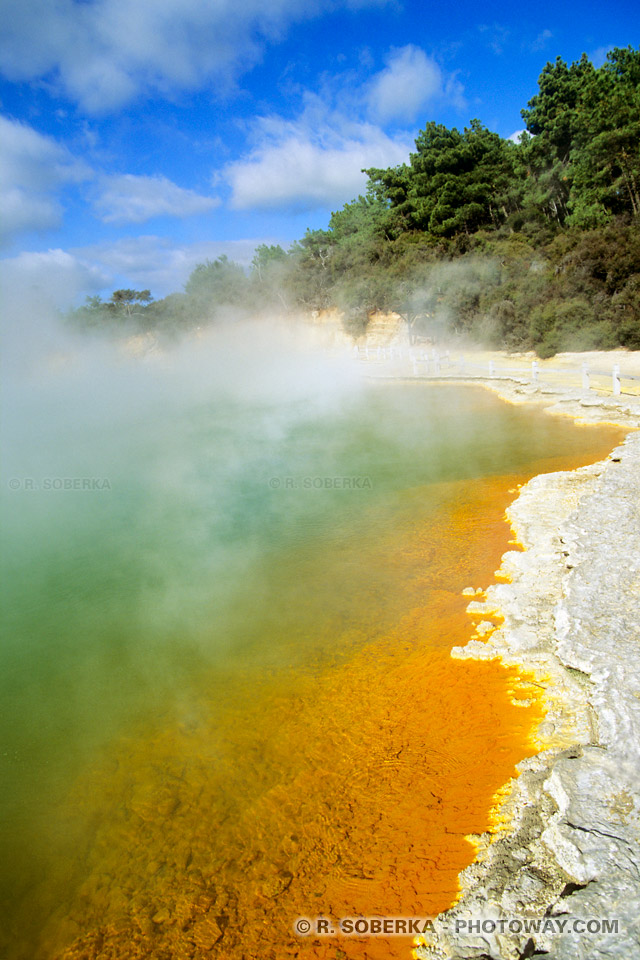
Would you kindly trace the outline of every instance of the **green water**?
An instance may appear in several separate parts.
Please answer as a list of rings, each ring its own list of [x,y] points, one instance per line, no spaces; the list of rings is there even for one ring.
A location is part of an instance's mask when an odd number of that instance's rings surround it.
[[[408,597],[389,589],[389,545],[438,505],[442,483],[556,467],[555,457],[579,458],[591,433],[570,423],[504,404],[477,388],[361,384],[349,376],[288,390],[271,389],[269,377],[254,392],[211,384],[192,390],[158,370],[139,388],[130,369],[124,387],[121,374],[76,380],[57,375],[35,394],[20,393],[8,424],[2,483],[2,602],[4,625],[1,659],[0,772],[0,927],[8,938],[2,956],[17,957],[15,919],[30,916],[35,933],[65,891],[55,889],[55,857],[73,856],[74,836],[66,836],[55,815],[72,782],[113,738],[142,724],[197,712],[198,693],[206,679],[282,670],[307,670],[350,651],[333,647],[334,636],[349,633],[355,646],[365,644],[402,614]],[[88,489],[57,489],[79,479],[99,482]]]

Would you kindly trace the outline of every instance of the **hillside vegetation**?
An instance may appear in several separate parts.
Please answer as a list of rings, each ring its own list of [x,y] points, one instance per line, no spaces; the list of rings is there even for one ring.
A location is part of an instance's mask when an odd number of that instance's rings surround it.
[[[585,56],[569,66],[559,58],[543,67],[536,92],[522,113],[526,129],[517,143],[504,139],[475,120],[462,131],[428,121],[406,163],[389,169],[368,168],[367,192],[331,215],[327,229],[309,231],[287,251],[278,246],[259,246],[249,272],[224,257],[196,266],[182,293],[149,303],[149,291],[116,291],[108,304],[93,297],[69,318],[80,326],[128,325],[171,332],[212,321],[228,312],[340,308],[354,338],[363,334],[373,311],[394,310],[404,317],[412,339],[462,335],[495,347],[534,349],[543,357],[562,349],[640,348],[640,52],[630,48],[612,50],[598,69]]]

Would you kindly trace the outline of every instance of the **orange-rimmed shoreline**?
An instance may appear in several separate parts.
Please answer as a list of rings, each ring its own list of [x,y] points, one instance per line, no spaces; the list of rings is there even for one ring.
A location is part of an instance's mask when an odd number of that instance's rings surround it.
[[[547,714],[538,739],[541,754],[519,765],[520,776],[499,790],[493,810],[494,829],[478,840],[478,858],[461,876],[462,894],[456,906],[437,918],[427,937],[417,939],[416,958],[464,958],[480,948],[497,960],[521,954],[525,949],[559,950],[558,956],[578,956],[577,950],[590,948],[573,930],[553,941],[541,927],[533,940],[517,919],[589,912],[601,918],[616,912],[608,892],[612,883],[619,888],[627,887],[631,913],[617,909],[621,938],[616,956],[625,957],[638,945],[632,933],[634,887],[633,870],[630,875],[593,842],[592,867],[585,869],[578,853],[582,841],[568,842],[567,834],[592,838],[590,820],[597,816],[595,799],[578,788],[576,777],[611,786],[612,837],[616,831],[615,775],[608,775],[605,752],[614,746],[598,732],[615,694],[597,679],[570,664],[582,662],[572,649],[567,624],[580,622],[570,607],[576,579],[588,582],[589,571],[571,577],[573,566],[588,557],[602,562],[604,545],[601,528],[583,529],[580,524],[600,517],[607,484],[633,503],[639,496],[637,470],[618,481],[615,464],[639,461],[640,398],[634,397],[586,397],[583,391],[543,388],[517,381],[474,378],[474,382],[512,403],[540,403],[548,413],[567,416],[585,425],[598,424],[622,427],[628,439],[605,460],[580,469],[539,476],[526,484],[507,512],[517,543],[525,548],[525,553],[505,553],[497,577],[500,582],[487,591],[487,611],[499,610],[503,621],[484,644],[475,639],[452,654],[465,659],[500,657],[503,662],[530,670],[543,690]],[[632,519],[626,538],[633,546],[616,543],[622,563],[632,566],[631,583],[640,528]],[[626,812],[640,802],[640,785],[628,776],[621,791]],[[618,709],[617,725],[634,728],[628,706]],[[634,698],[633,678],[618,689],[621,701]],[[616,601],[612,590],[600,589],[602,611]],[[626,618],[618,632],[623,639],[633,638],[633,622]],[[596,597],[590,615],[603,618]],[[579,809],[584,826],[579,826],[579,816],[567,812],[572,805]],[[470,603],[474,616],[480,616],[482,604]],[[596,891],[585,896],[581,894],[591,883]],[[591,504],[600,497],[600,514]],[[613,761],[615,767],[626,762],[623,756]]]

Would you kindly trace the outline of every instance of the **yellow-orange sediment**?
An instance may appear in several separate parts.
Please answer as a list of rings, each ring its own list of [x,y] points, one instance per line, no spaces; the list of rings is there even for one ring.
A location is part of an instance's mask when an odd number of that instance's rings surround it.
[[[459,872],[473,860],[476,848],[468,837],[491,828],[490,813],[497,792],[515,773],[515,764],[535,751],[532,736],[544,714],[537,685],[498,663],[451,660],[450,647],[467,641],[472,630],[461,588],[489,585],[510,537],[503,513],[522,477],[508,476],[449,486],[435,522],[408,535],[392,558],[399,582],[411,570],[410,605],[392,630],[348,656],[307,671],[278,669],[268,675],[203,677],[203,694],[191,720],[146,731],[112,746],[109,757],[80,784],[68,814],[94,823],[82,867],[76,869],[74,892],[49,925],[40,953],[43,957],[82,958],[196,958],[312,958],[316,960],[386,960],[410,956],[411,939],[298,938],[292,931],[296,917],[376,915],[422,917],[438,913],[456,901]],[[611,448],[612,438],[601,432],[590,447],[591,459]]]

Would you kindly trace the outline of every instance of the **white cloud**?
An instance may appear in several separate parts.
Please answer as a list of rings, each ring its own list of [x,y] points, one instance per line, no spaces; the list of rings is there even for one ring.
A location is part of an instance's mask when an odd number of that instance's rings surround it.
[[[500,56],[504,51],[505,47],[509,40],[510,34],[510,30],[504,26],[498,23],[494,23],[491,25],[484,24],[477,27],[478,31],[483,37],[486,43],[496,55]]]
[[[94,202],[94,207],[104,223],[142,223],[158,216],[169,216],[182,218],[209,211],[222,203],[218,198],[204,196],[178,186],[164,176],[138,176],[130,174],[104,177],[101,183],[101,192]]]
[[[524,129],[519,129],[511,134],[507,139],[512,142],[516,143],[516,144],[520,143],[520,139],[527,131]]]
[[[547,47],[549,42],[553,38],[553,34],[549,29],[545,29],[540,32],[536,38],[530,46],[530,49],[534,52],[538,52],[543,50]]]
[[[208,259],[213,260],[224,254],[242,265],[249,265],[257,246],[262,243],[278,243],[273,238],[246,239],[231,241],[205,241],[188,244],[178,244],[166,238],[150,235],[123,239],[110,243],[102,243],[69,251],[79,261],[92,264],[95,270],[107,278],[98,289],[113,288],[124,285],[142,289],[149,288],[156,299],[181,289],[196,265]]]
[[[369,92],[369,105],[374,115],[383,121],[402,120],[412,122],[426,104],[444,95],[444,84],[442,71],[436,62],[430,58],[419,48],[413,45],[408,45],[403,48],[392,50],[387,62],[387,66],[374,79]]]
[[[22,231],[51,229],[59,225],[62,213],[57,193],[65,183],[77,182],[90,176],[92,172],[85,164],[74,159],[67,149],[48,136],[44,136],[29,126],[0,116],[0,140],[2,147],[0,154],[0,201],[2,206],[1,237],[4,243]]]
[[[56,307],[68,307],[80,292],[91,293],[103,288],[108,281],[108,274],[100,265],[61,249],[51,249],[44,252],[22,252],[17,256],[0,260],[0,279],[5,307],[15,299],[19,303],[43,303]]]
[[[156,299],[181,290],[195,266],[199,263],[225,255],[244,266],[249,266],[257,246],[263,243],[271,244],[278,243],[278,238],[267,237],[228,241],[205,241],[178,245],[167,238],[155,236],[140,236],[68,250],[52,249],[41,252],[26,252],[0,260],[0,291],[3,311],[20,318],[31,310],[34,315],[42,308],[68,308],[86,295],[109,292],[123,286],[145,289],[149,288]]]
[[[602,46],[593,51],[589,56],[589,58],[595,67],[598,68],[602,66],[606,62],[608,53],[616,46],[612,44]]]
[[[0,43],[0,60],[4,74],[11,80],[23,81],[44,77],[53,79],[67,95],[93,113],[119,108],[139,95],[155,91],[165,95],[177,90],[197,89],[211,82],[226,85],[260,60],[266,43],[280,40],[290,23],[342,7],[355,8],[384,3],[388,0],[335,0],[330,4],[319,0],[220,0],[72,0],[5,0],[3,39]]]
[[[468,109],[468,103],[464,91],[464,87],[457,78],[456,72],[445,77],[443,94],[444,100],[458,110],[463,111]]]
[[[310,209],[336,206],[351,200],[366,188],[365,168],[394,166],[406,161],[414,144],[415,131],[397,129],[392,136],[382,127],[388,123],[411,123],[426,105],[435,100],[445,101],[459,108],[466,106],[462,87],[454,75],[447,75],[417,46],[409,45],[391,51],[384,69],[359,86],[339,76],[326,78],[319,94],[303,92],[303,109],[295,120],[286,120],[278,116],[259,117],[253,123],[253,148],[243,157],[228,164],[220,175],[231,187],[231,207],[237,209],[268,208]]]
[[[395,165],[407,159],[411,146],[409,138],[402,140],[392,139],[379,129],[369,124],[357,124],[350,131],[312,130],[303,124],[283,124],[282,136],[264,142],[245,159],[228,165],[224,172],[232,188],[231,207],[238,209],[284,207],[306,209],[334,206],[347,202],[363,191],[367,177],[361,171],[366,167]]]

